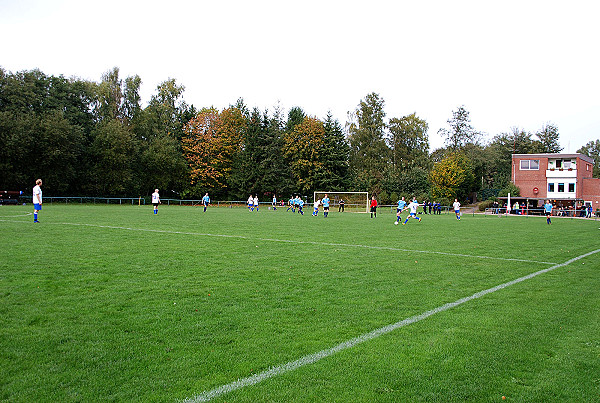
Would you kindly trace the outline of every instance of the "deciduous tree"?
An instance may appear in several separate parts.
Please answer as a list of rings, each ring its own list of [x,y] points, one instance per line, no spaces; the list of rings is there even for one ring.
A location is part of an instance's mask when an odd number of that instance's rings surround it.
[[[381,188],[381,183],[385,169],[388,164],[390,151],[385,140],[386,131],[384,101],[375,93],[369,93],[359,104],[354,113],[349,116],[350,120],[347,126],[349,134],[350,146],[350,168],[357,190],[365,190],[377,193]]]
[[[456,198],[463,200],[467,197],[473,183],[474,179],[470,162],[462,153],[457,152],[451,154],[438,163],[436,163],[430,173],[429,178],[432,185],[432,194],[434,198],[444,197],[449,199]]]

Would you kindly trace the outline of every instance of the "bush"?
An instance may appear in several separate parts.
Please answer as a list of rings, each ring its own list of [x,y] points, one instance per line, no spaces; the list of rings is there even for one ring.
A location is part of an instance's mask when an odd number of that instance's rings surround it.
[[[390,196],[385,191],[381,191],[378,197],[377,196],[378,202],[378,203],[383,205],[385,204],[389,204],[390,202]]]
[[[486,208],[490,208],[493,205],[494,201],[492,200],[487,200],[479,204],[479,211],[485,211]]]
[[[510,193],[512,197],[513,196],[517,197],[520,196],[520,190],[515,184],[511,183],[508,184],[508,185],[499,192],[498,197],[507,197],[509,192]]]

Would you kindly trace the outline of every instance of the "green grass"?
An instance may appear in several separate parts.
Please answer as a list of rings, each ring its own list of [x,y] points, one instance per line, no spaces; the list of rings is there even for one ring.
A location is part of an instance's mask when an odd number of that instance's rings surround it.
[[[210,208],[206,214],[199,208],[162,205],[156,217],[149,206],[45,205],[38,225],[32,224],[31,206],[0,206],[0,400],[5,401],[178,401],[315,353],[371,331],[551,266],[540,262],[560,263],[600,248],[598,222],[555,218],[551,227],[540,217],[465,216],[459,223],[451,215],[423,216],[423,221],[393,226],[395,216],[385,210],[375,220],[364,214],[332,213],[327,219],[264,209],[255,214],[244,209]],[[600,401],[600,253],[481,297],[298,369],[218,397],[214,401],[256,402],[499,401],[581,401]]]

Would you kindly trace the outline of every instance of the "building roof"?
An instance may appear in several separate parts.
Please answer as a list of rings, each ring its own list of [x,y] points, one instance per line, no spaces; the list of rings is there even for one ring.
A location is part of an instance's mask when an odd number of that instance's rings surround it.
[[[586,155],[578,153],[572,154],[550,153],[541,153],[537,154],[512,154],[512,158],[550,158],[548,159],[555,158],[559,159],[578,158],[589,163],[593,164],[595,163],[594,159]]]

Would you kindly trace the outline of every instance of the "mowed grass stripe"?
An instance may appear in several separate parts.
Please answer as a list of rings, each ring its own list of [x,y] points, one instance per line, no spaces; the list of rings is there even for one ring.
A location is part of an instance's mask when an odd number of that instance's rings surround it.
[[[552,262],[513,258],[507,258],[488,256],[463,254],[438,251],[400,248],[359,244],[352,244],[297,240],[268,238],[252,237],[240,235],[205,233],[182,231],[175,231],[152,229],[128,227],[92,224],[84,223],[52,222],[48,224],[55,225],[80,226],[109,229],[169,234],[186,235],[208,237],[235,238],[254,241],[269,242],[275,242],[339,247],[358,248],[404,252],[408,252],[422,254],[434,254],[446,256],[461,257],[477,259],[485,259],[505,261],[554,265],[558,263]],[[22,221],[0,220],[0,222],[20,222]]]

